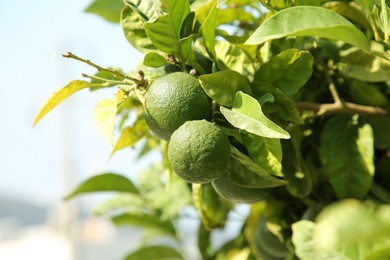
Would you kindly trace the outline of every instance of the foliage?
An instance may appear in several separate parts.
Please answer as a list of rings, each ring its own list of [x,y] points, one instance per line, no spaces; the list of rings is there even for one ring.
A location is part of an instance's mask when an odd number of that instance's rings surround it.
[[[132,47],[145,54],[143,61],[130,73],[103,67],[71,53],[63,56],[83,62],[97,69],[96,75],[83,75],[87,80],[74,80],[51,96],[38,114],[34,125],[71,94],[86,88],[92,90],[111,87],[115,97],[99,101],[94,114],[97,131],[111,144],[115,132],[121,133],[113,145],[112,156],[121,149],[138,145],[140,158],[153,150],[161,150],[163,161],[136,175],[138,180],[133,182],[121,174],[106,173],[89,178],[65,198],[69,199],[86,193],[109,191],[119,193],[96,209],[96,214],[108,216],[117,225],[134,225],[142,227],[153,237],[164,237],[167,243],[155,244],[155,240],[148,240],[137,250],[129,254],[126,259],[183,259],[189,258],[181,242],[177,223],[189,209],[196,208],[200,222],[198,236],[199,255],[204,259],[388,259],[390,255],[390,120],[389,111],[390,83],[389,4],[383,0],[328,1],[324,0],[200,0],[184,1],[162,0],[95,0],[86,10],[122,26],[124,36]],[[230,138],[230,160],[222,180],[211,183],[189,185],[177,176],[169,164],[168,143],[151,134],[144,118],[145,93],[156,79],[177,70],[194,75],[212,103],[211,121]],[[237,203],[251,203],[236,237],[216,249],[213,245],[213,233],[228,224],[237,209]]]

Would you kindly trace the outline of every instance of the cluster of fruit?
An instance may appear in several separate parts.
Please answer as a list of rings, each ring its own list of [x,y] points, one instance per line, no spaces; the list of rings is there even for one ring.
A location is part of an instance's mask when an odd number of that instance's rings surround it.
[[[184,72],[174,72],[156,79],[149,87],[145,95],[144,114],[146,122],[153,133],[160,138],[168,141],[168,158],[171,166],[177,175],[187,182],[203,184],[211,182],[217,193],[226,199],[239,203],[253,203],[264,199],[264,188],[259,194],[259,189],[245,188],[230,181],[227,172],[229,167],[231,149],[228,137],[215,123],[210,122],[212,107],[212,101],[203,90],[197,78]]]

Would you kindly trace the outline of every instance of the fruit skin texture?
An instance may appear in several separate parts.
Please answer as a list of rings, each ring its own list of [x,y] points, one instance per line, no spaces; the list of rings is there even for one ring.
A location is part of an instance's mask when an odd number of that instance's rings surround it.
[[[178,175],[187,182],[201,184],[210,182],[218,178],[222,175],[226,173],[230,158],[230,143],[225,133],[214,124],[204,120],[195,120],[193,121],[187,121],[172,134],[170,142],[168,146],[168,158],[171,166]]]
[[[144,109],[145,121],[153,133],[164,140],[169,140],[172,133],[184,123],[191,120],[209,119],[211,112],[211,101],[205,93],[197,79],[189,74],[182,72],[174,72],[156,79],[149,87],[145,95],[145,102]]]
[[[271,188],[249,188],[241,186],[231,181],[228,176],[230,174],[225,174],[216,180],[212,182],[213,187],[220,196],[230,201],[237,203],[252,204],[264,200],[271,191]]]

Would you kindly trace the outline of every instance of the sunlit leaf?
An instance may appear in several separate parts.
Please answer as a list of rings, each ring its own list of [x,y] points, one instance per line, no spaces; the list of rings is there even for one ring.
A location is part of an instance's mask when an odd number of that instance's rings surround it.
[[[228,178],[233,182],[241,186],[251,188],[268,188],[281,186],[287,184],[287,181],[278,178],[274,176],[269,173],[259,165],[253,162],[251,158],[238,151],[236,148],[232,147],[231,154],[231,159],[229,165],[229,169]]]
[[[221,105],[230,107],[233,105],[236,93],[239,91],[249,94],[251,94],[251,89],[247,78],[243,76],[237,72],[228,70],[224,70],[210,74],[202,75],[199,78],[200,83],[207,95]]]
[[[154,67],[159,67],[163,66],[168,63],[167,62],[166,58],[165,58],[159,54],[155,52],[150,52],[145,55],[143,63],[145,66]]]
[[[173,248],[172,247],[155,245],[156,246],[146,246],[139,249],[131,253],[124,258],[126,260],[138,260],[142,259],[155,260],[184,260],[184,258],[180,252]]]
[[[279,126],[267,118],[263,113],[260,105],[257,100],[246,94],[242,92],[237,92],[232,109],[231,110],[224,107],[220,108],[221,112],[230,123],[237,128],[259,136],[270,138],[277,138],[286,139],[290,138],[289,133],[284,130]]]
[[[317,250],[318,242],[315,240],[314,235],[316,225],[314,222],[307,220],[302,220],[297,222],[292,225],[293,234],[292,237],[292,241],[295,247],[295,253],[300,259],[305,260],[310,260],[314,259],[323,260],[333,259],[344,260],[350,260],[345,256],[333,249],[323,250]]]
[[[140,15],[134,10],[130,7],[127,6],[122,9],[121,15],[121,26],[126,39],[134,48],[144,53],[145,53],[151,50],[155,50],[156,48],[148,37],[143,27],[144,21]]]
[[[147,211],[144,200],[140,196],[139,194],[129,193],[121,193],[116,196],[109,198],[94,208],[93,213],[96,215],[100,215],[116,213],[121,212],[123,213],[128,212],[136,214],[143,214]]]
[[[112,217],[113,223],[118,226],[124,225],[128,225],[140,227],[153,231],[157,234],[171,236],[175,236],[176,232],[174,227],[171,221],[164,221],[160,220],[157,216],[145,215],[146,214],[140,215],[125,213],[120,215]]]
[[[283,177],[281,160],[282,162],[282,149],[281,144],[279,139],[271,139],[257,136],[251,134],[245,133],[241,135],[241,139],[243,143],[247,149],[249,154],[255,163],[259,165],[263,168],[269,173],[276,176]]]
[[[103,136],[107,142],[111,145],[112,145],[112,140],[114,132],[116,115],[117,109],[117,100],[115,99],[102,99],[96,106],[94,112],[94,117],[95,127],[98,133]]]
[[[188,57],[191,45],[191,39],[180,39],[180,33],[182,24],[186,17],[190,12],[189,4],[188,1],[176,1],[166,0],[162,2],[164,7],[168,13],[164,15],[159,17],[154,21],[149,21],[144,24],[144,28],[148,36],[153,43],[159,50],[168,54],[173,54],[180,59],[184,60]]]
[[[334,116],[327,121],[322,131],[321,137],[320,156],[325,171],[328,175],[330,182],[338,197],[343,198],[348,197],[363,198],[368,191],[371,185],[374,172],[374,146],[373,133],[372,129],[369,125],[348,116]]]
[[[378,82],[390,80],[390,61],[385,59],[368,53],[361,50],[357,50],[343,57],[338,65],[340,70],[344,75],[348,77],[370,82]]]
[[[302,220],[297,222],[292,225],[293,234],[292,239],[295,248],[295,252],[299,258],[303,260],[316,259],[370,259],[371,256],[374,259],[385,259],[389,252],[385,249],[390,249],[390,209],[389,205],[379,206],[372,204],[364,204],[359,201],[350,199],[338,202],[324,208],[320,213],[315,223],[307,220]]]
[[[365,50],[369,50],[368,40],[362,32],[350,22],[340,15],[330,10],[319,7],[311,6],[296,6],[279,11],[261,24],[254,33],[250,36],[246,42],[246,44],[261,44],[267,41],[281,38],[289,36],[316,36],[338,41],[342,41]]]
[[[227,215],[232,207],[231,203],[221,198],[215,191],[210,182],[202,185],[198,184],[193,184],[193,196],[195,204],[201,216],[202,222],[206,229],[210,230],[219,227],[223,227],[227,219]]]
[[[85,11],[91,13],[93,13],[100,16],[106,20],[110,22],[117,23],[120,21],[120,13],[124,5],[122,0],[95,0],[89,5]]]
[[[122,131],[120,136],[115,144],[110,156],[111,156],[119,150],[123,149],[127,147],[132,147],[147,134],[149,128],[147,127],[146,122],[142,119],[136,121],[133,126],[125,127]]]
[[[34,126],[49,112],[60,103],[68,97],[74,93],[78,91],[92,86],[93,85],[88,82],[79,80],[73,80],[67,85],[62,88],[56,92],[52,94],[52,96],[47,100],[45,104],[36,117],[34,122],[33,125]]]
[[[112,173],[106,173],[102,174],[96,175],[88,179],[82,183],[73,191],[64,198],[66,200],[73,198],[82,194],[96,192],[109,191],[122,192],[126,192],[138,194],[138,190],[131,181],[124,176]]]
[[[312,74],[313,58],[309,52],[305,51],[300,51],[296,49],[289,49],[273,57],[259,68],[255,75],[255,82],[263,82],[272,84],[280,89],[284,93],[288,95],[293,95],[305,84]]]
[[[217,59],[215,49],[215,38],[216,34],[215,32],[217,16],[218,14],[217,1],[211,1],[210,4],[212,4],[210,11],[205,20],[202,24],[200,31],[204,39],[204,43],[207,51],[212,60],[217,61]]]

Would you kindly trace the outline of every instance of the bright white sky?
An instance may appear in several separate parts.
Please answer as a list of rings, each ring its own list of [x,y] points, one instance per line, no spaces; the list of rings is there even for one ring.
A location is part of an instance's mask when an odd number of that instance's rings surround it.
[[[141,54],[136,51],[126,42],[119,25],[110,24],[97,16],[82,12],[92,0],[41,0],[37,1],[21,0],[0,0],[0,143],[0,196],[6,195],[51,204],[60,202],[61,198],[70,188],[64,187],[64,173],[66,169],[74,174],[76,183],[94,174],[110,170],[130,175],[136,173],[145,163],[134,163],[134,153],[129,149],[121,151],[110,160],[108,158],[111,148],[95,131],[93,121],[93,112],[96,102],[105,97],[112,98],[115,90],[92,93],[81,91],[55,109],[32,130],[32,122],[46,99],[50,94],[73,79],[82,78],[81,73],[94,73],[93,69],[76,61],[62,58],[61,54],[70,51],[80,56],[88,58],[103,66],[117,66],[127,71],[132,70],[141,59]]]

